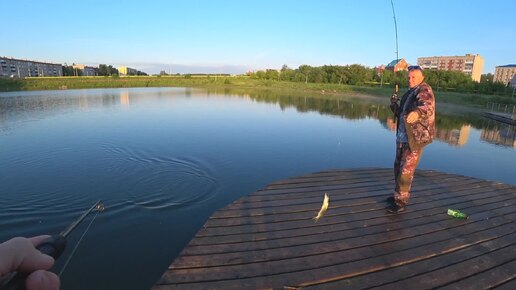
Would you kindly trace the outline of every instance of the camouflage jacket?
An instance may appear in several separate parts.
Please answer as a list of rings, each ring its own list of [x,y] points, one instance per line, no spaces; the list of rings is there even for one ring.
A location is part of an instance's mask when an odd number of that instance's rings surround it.
[[[399,114],[403,114],[403,119],[405,122],[405,126],[411,150],[417,150],[422,148],[433,141],[435,130],[435,98],[431,87],[423,81],[416,89],[418,91],[414,94],[405,93],[401,99],[399,108],[393,109],[397,121]],[[406,122],[407,115],[412,111],[416,111],[419,115],[419,119],[415,122],[411,124]],[[396,127],[400,127],[398,123]]]

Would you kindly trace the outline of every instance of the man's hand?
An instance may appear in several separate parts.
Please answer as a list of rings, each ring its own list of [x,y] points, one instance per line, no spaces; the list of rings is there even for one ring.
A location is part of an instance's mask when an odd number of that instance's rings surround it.
[[[40,236],[27,239],[25,238],[17,237],[0,244],[0,277],[13,272],[23,272],[30,273],[26,280],[26,290],[57,290],[60,286],[60,281],[57,275],[46,270],[50,269],[54,263],[53,258],[40,252],[35,247],[50,236]]]
[[[407,123],[411,124],[417,121],[418,119],[419,121],[419,113],[415,111],[411,112],[410,112],[407,117]]]

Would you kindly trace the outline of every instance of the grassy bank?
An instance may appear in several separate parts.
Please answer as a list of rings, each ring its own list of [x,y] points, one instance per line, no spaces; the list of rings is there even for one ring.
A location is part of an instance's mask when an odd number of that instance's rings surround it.
[[[48,90],[73,89],[98,88],[156,87],[219,87],[255,89],[294,90],[332,95],[366,95],[382,97],[389,97],[393,91],[391,87],[365,86],[355,86],[332,84],[292,82],[253,79],[242,76],[235,77],[221,76],[141,76],[137,77],[58,77],[46,78],[42,77],[21,79],[0,79],[0,91]],[[443,102],[473,106],[484,106],[489,102],[509,104],[516,104],[516,98],[476,94],[468,94],[452,92],[435,92],[439,102]],[[407,88],[400,88],[401,93]]]

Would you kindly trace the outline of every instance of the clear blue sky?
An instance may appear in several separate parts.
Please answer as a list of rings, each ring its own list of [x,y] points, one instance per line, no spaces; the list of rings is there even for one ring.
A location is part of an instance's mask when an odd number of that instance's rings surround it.
[[[328,0],[194,1],[159,1],[155,0],[121,1],[96,0],[92,1],[55,1],[0,0],[2,24],[0,28],[0,56],[64,63],[127,65],[149,73],[157,73],[161,70],[174,73],[201,72],[217,72],[240,73],[250,70],[271,68],[278,69],[284,64],[296,69],[301,63],[316,66],[328,64],[336,65],[359,64],[371,67],[387,63],[396,58],[396,45],[394,23],[390,0]],[[398,31],[399,56],[413,65],[422,56],[480,54],[485,58],[483,73],[493,73],[496,65],[516,64],[516,0],[473,1],[467,0],[440,0],[430,1],[394,0]]]

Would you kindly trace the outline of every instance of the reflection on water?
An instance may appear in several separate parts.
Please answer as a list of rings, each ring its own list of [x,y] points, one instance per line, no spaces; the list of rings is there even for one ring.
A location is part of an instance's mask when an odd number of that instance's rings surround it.
[[[22,120],[42,118],[56,114],[92,109],[93,108],[115,108],[120,106],[125,107],[129,106],[131,101],[142,101],[150,99],[170,98],[176,96],[184,96],[189,94],[194,89],[158,89],[100,89],[80,90],[42,91],[16,92],[0,93],[0,120],[4,126],[6,122],[14,122]]]
[[[516,148],[516,126],[513,126],[493,120],[486,120],[485,125],[482,131],[481,136],[481,140],[493,144],[501,146],[510,147]]]
[[[463,124],[459,129],[454,128],[448,129],[444,129],[437,127],[435,133],[435,139],[454,146],[459,146],[459,147],[463,146],[467,143],[470,133],[471,125],[467,124]],[[396,124],[393,118],[389,117],[387,119],[387,126],[391,131],[396,132]]]
[[[323,115],[338,116],[348,120],[376,119],[387,129],[391,131],[395,128],[386,98],[363,97],[344,97],[329,93],[323,95],[310,92],[268,90],[264,89],[211,89],[207,90],[187,88],[148,88],[142,89],[132,88],[130,89],[99,89],[63,91],[28,92],[18,92],[0,93],[0,130],[7,130],[12,126],[18,126],[27,121],[33,121],[56,115],[92,110],[99,108],[115,110],[119,107],[127,107],[131,104],[135,104],[184,97],[188,98],[199,97],[217,99],[222,99],[228,96],[236,96],[242,99],[277,105],[283,110],[294,108],[299,112],[317,112]],[[464,146],[468,141],[471,128],[482,130],[482,139],[500,145],[514,147],[514,126],[506,125],[490,120],[484,119],[480,114],[464,114],[460,112],[461,106],[457,107],[458,113],[454,113],[448,109],[446,114],[441,113],[439,101],[437,105],[436,120],[437,138],[449,144],[460,146]]]
[[[385,99],[379,98],[339,97],[329,94],[302,93],[295,91],[287,91],[232,89],[212,89],[208,90],[187,88],[177,89],[168,89],[152,89],[76,90],[71,96],[67,91],[8,93],[0,93],[0,130],[8,130],[9,125],[23,121],[28,121],[62,113],[99,107],[107,108],[120,106],[127,107],[133,102],[143,102],[152,99],[168,98],[176,96],[184,96],[188,97],[205,96],[216,98],[221,96],[237,96],[246,100],[251,100],[279,105],[281,109],[294,108],[299,112],[319,112],[320,114],[338,116],[350,120],[369,118],[378,119],[388,130],[395,130],[391,112]],[[487,142],[500,146],[515,147],[516,137],[514,133],[514,126],[483,118],[480,114],[443,114],[436,110],[436,138],[451,145],[458,146],[463,146],[467,143],[471,127],[482,130],[481,139]]]
[[[353,98],[347,98],[343,100],[339,98],[326,95],[324,96],[300,96],[296,94],[281,93],[281,95],[273,91],[257,91],[251,94],[236,93],[231,90],[225,90],[224,93],[230,95],[236,95],[260,101],[278,104],[284,109],[290,107],[294,107],[300,112],[314,111],[324,114],[339,116],[349,120],[369,118],[378,119],[388,130],[395,131],[396,126],[389,108],[383,99],[365,98],[367,99]],[[470,131],[472,127],[481,130],[482,140],[501,146],[515,147],[516,137],[514,133],[515,127],[507,124],[485,119],[479,114],[456,114],[446,115],[436,111],[436,139],[451,145],[460,147],[465,145],[468,141]]]
[[[120,104],[124,107],[128,107],[130,103],[129,98],[129,92],[127,91],[121,91],[120,94]]]

